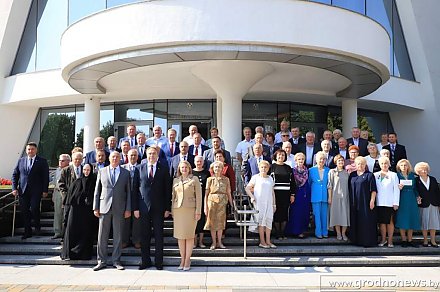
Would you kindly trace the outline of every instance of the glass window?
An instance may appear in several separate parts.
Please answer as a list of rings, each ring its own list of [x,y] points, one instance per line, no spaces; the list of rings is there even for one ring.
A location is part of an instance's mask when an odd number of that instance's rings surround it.
[[[155,101],[154,104],[154,125],[159,125],[162,129],[163,135],[166,136],[168,132],[166,132],[168,127],[167,120],[167,101]]]
[[[363,14],[365,14],[365,0],[333,0],[332,3],[333,6],[335,6],[347,9],[353,11]],[[376,1],[378,0],[374,0]]]
[[[60,67],[60,42],[61,36],[67,26],[67,0],[38,0],[38,16],[37,39],[37,44],[36,71],[58,68]]]
[[[112,7],[121,5],[131,3],[139,2],[142,0],[107,0],[107,8],[111,8]]]
[[[48,160],[49,166],[54,167],[58,166],[58,161],[59,155],[65,153],[70,154],[73,147],[74,147],[75,133],[75,108],[71,108],[51,109],[42,110],[40,118],[41,119],[34,124],[40,123],[36,127],[41,126],[41,133],[39,143],[39,154]]]
[[[115,105],[112,104],[108,105],[101,105],[100,116],[100,136],[107,140],[108,137],[114,135],[114,106]]]
[[[106,9],[106,1],[104,0],[69,0],[69,12],[68,21],[69,25],[75,22],[84,17],[96,12]]]
[[[20,44],[11,73],[13,75],[26,72],[31,72],[35,71],[36,46],[37,28],[37,1],[33,1],[31,6],[27,20],[21,40]]]
[[[277,106],[276,102],[270,103],[254,101],[247,101],[243,102],[242,109],[242,113],[243,127],[246,126],[251,127],[253,136],[255,133],[255,128],[258,126],[262,126],[265,130],[265,132],[271,132],[275,133],[278,127],[277,122]]]
[[[331,0],[309,0],[312,2],[324,3],[325,4],[331,5]]]

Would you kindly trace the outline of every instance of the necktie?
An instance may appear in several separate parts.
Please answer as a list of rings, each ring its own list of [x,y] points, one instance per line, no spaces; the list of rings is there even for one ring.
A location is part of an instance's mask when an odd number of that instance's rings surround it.
[[[392,151],[394,152],[395,150],[395,145],[393,143],[391,146]]]
[[[150,166],[149,176],[149,180],[152,181],[153,181],[153,174],[154,176],[153,171],[153,165]]]
[[[32,164],[33,158],[30,158],[29,162],[28,171],[30,171],[32,167]]]
[[[111,181],[113,186],[115,183],[115,174],[116,176],[115,170],[117,169],[113,168],[111,174]]]
[[[198,148],[196,145],[195,152],[195,156],[198,156]]]
[[[172,157],[174,153],[173,144],[175,143],[170,143],[170,151]]]
[[[80,178],[80,171],[78,166],[76,169],[76,175],[77,179]]]
[[[125,159],[124,158],[124,163],[128,163],[128,157],[125,153],[124,155]]]
[[[139,154],[142,158],[143,155],[143,151],[144,152],[143,150],[143,146],[140,146],[139,149]]]
[[[186,160],[186,156],[187,155],[183,156],[183,160],[186,161],[187,159]]]

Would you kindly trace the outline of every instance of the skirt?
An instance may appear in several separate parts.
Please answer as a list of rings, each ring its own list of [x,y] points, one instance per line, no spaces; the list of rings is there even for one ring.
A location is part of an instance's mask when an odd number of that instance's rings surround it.
[[[204,229],[205,230],[215,231],[224,230],[226,226],[226,208],[228,201],[226,194],[219,194],[211,193],[208,197],[208,203],[207,201],[208,211],[208,215],[206,219],[206,223]]]
[[[190,239],[195,237],[195,230],[197,222],[195,219],[195,208],[186,208],[180,207],[182,208],[173,208],[172,212],[173,216],[173,236],[177,239]]]
[[[382,224],[390,224],[391,220],[391,219],[394,215],[395,211],[394,211],[393,207],[382,206],[378,206],[377,209],[378,218],[377,223]]]
[[[425,208],[420,208],[421,220],[421,226],[422,230],[440,230],[440,218],[439,209],[437,206],[429,205],[429,207]]]

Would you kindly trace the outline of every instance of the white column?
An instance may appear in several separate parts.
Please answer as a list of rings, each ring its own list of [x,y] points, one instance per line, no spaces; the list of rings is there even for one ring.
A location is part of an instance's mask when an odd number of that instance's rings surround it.
[[[234,155],[236,145],[240,142],[241,138],[242,112],[242,99],[246,94],[255,84],[273,71],[273,67],[269,64],[250,61],[209,61],[197,65],[191,70],[193,74],[208,84],[217,93],[217,114],[219,134],[224,141],[227,149]]]
[[[342,102],[342,125],[343,129],[342,129],[344,138],[345,137],[350,137],[351,135],[351,129],[352,127],[356,127],[358,126],[357,117],[357,100],[355,99],[343,99]]]
[[[83,148],[84,154],[94,149],[94,138],[99,137],[100,119],[100,98],[94,97],[87,97],[85,101],[85,105],[84,114],[85,118],[84,133],[84,141]]]

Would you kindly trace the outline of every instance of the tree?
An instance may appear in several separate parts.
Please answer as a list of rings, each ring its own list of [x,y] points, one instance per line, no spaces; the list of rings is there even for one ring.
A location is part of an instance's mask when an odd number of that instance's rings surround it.
[[[110,121],[107,122],[107,123],[103,125],[103,127],[100,131],[100,137],[103,137],[105,140],[110,136],[114,135],[114,123],[113,123]],[[84,128],[81,128],[81,129],[78,134],[77,132],[75,146],[83,148],[84,134]]]
[[[42,130],[39,145],[39,151],[40,155],[46,158],[50,166],[57,166],[59,155],[65,153],[70,153],[74,143],[74,134],[75,132],[74,127],[75,117],[64,114],[57,114],[49,114]]]

